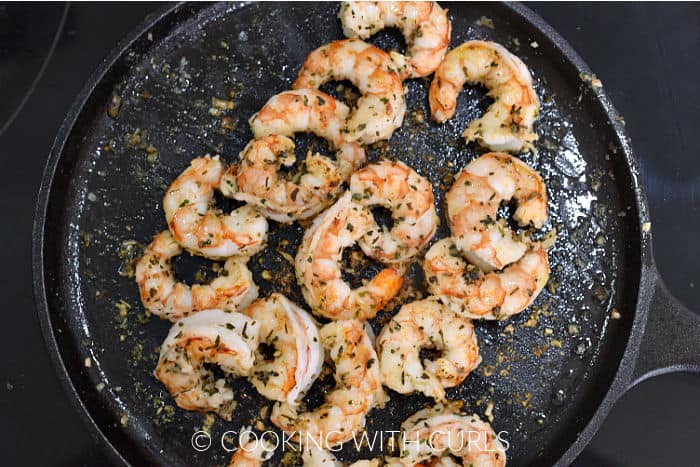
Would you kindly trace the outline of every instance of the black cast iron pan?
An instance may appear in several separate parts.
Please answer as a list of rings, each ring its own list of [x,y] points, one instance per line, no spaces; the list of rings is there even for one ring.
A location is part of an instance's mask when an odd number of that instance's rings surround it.
[[[34,230],[34,282],[39,315],[49,350],[73,401],[119,464],[198,465],[224,464],[230,455],[218,444],[222,433],[256,421],[265,402],[244,379],[233,380],[240,401],[232,423],[177,409],[151,373],[169,324],[143,315],[133,279],[128,277],[132,241],[144,243],[166,227],[160,205],[165,187],[195,156],[215,152],[232,162],[251,136],[246,120],[271,96],[288,88],[308,51],[342,36],[334,4],[261,4],[171,5],[147,21],[119,46],[87,83],[61,128],[50,155],[39,196]],[[510,465],[564,465],[572,461],[588,442],[617,398],[636,382],[663,371],[700,369],[700,322],[667,293],[653,264],[647,205],[635,162],[622,123],[602,89],[593,85],[589,69],[564,40],[529,9],[517,4],[449,4],[453,25],[452,46],[474,38],[497,40],[519,55],[532,70],[542,105],[537,153],[519,155],[542,173],[549,189],[551,216],[545,231],[556,228],[559,238],[551,252],[552,281],[532,308],[504,323],[477,323],[483,363],[450,397],[464,402],[465,410],[483,415],[492,404],[495,430],[508,431]],[[453,175],[481,152],[458,137],[465,125],[489,103],[482,89],[469,89],[460,96],[457,116],[445,125],[434,125],[427,110],[427,80],[407,81],[409,110],[404,126],[386,143],[370,149],[371,158],[400,158],[433,182],[442,216],[442,196]],[[273,224],[268,248],[251,262],[263,295],[277,290],[304,304],[282,251],[294,255],[303,228]],[[402,420],[428,402],[424,398],[393,395],[386,409],[371,412],[367,431],[397,430]],[[199,280],[211,274],[211,263],[185,257],[175,265],[182,279]],[[420,267],[413,266],[403,296],[406,301],[424,294]],[[191,436],[205,424],[214,444],[202,453],[191,447]],[[236,107],[220,116],[209,113],[212,97],[231,99]],[[384,48],[403,46],[395,32],[385,31],[372,40]],[[306,400],[311,406],[322,399],[324,385],[319,382]],[[346,461],[359,457],[350,446],[338,455]],[[373,321],[376,331],[393,309]],[[444,222],[435,240],[448,235]],[[263,278],[264,269],[273,272],[273,280]],[[365,448],[360,457],[378,456]],[[372,274],[371,263],[362,274]]]

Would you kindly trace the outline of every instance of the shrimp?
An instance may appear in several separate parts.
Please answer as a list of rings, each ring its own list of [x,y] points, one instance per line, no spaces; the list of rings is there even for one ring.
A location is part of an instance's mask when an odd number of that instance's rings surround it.
[[[292,138],[295,133],[310,132],[328,141],[336,151],[336,160],[339,170],[345,179],[365,162],[366,154],[360,143],[350,141],[345,127],[345,123],[349,116],[350,110],[344,103],[327,94],[315,89],[295,89],[280,93],[270,98],[264,106],[250,118],[249,122],[255,138],[273,135],[281,135]]]
[[[396,52],[390,52],[391,57],[400,73],[402,79],[424,77],[435,71],[444,57],[450,42],[451,24],[446,11],[435,2],[372,2],[359,1],[355,2],[342,2],[338,16],[341,21],[345,37],[366,39],[388,26],[399,28],[406,41],[406,56]]]
[[[430,248],[425,257],[424,268],[429,291],[454,304],[457,312],[464,316],[475,319],[501,320],[521,312],[533,302],[547,283],[549,276],[549,266],[546,250],[537,245],[523,255],[519,260],[500,271],[484,273],[466,262],[455,246],[454,238],[447,238],[438,242]]]
[[[295,259],[296,274],[304,297],[314,314],[333,319],[371,319],[397,294],[403,283],[403,270],[395,266],[384,268],[367,284],[354,290],[342,278],[341,262],[344,248],[349,247],[361,238],[372,228],[373,222],[372,213],[362,206],[352,201],[350,192],[346,192],[334,205],[317,217],[305,233]]]
[[[322,345],[327,351],[335,366],[334,378],[337,386],[326,395],[326,400],[321,406],[309,412],[299,414],[295,408],[285,403],[277,403],[273,408],[270,421],[297,440],[304,440],[301,436],[305,436],[306,442],[316,442],[318,446],[326,448],[338,445],[351,439],[356,432],[364,427],[366,415],[374,406],[384,404],[386,396],[382,388],[377,357],[371,341],[364,329],[362,322],[355,320],[333,321],[321,328],[319,334]]]
[[[472,324],[469,320],[459,316],[438,299],[432,297],[403,305],[398,313],[385,325],[377,339],[377,346],[380,359],[380,369],[383,383],[390,388],[403,394],[419,391],[438,400],[446,398],[444,388],[459,385],[481,362],[477,341]],[[434,360],[425,360],[421,364],[420,351],[427,348],[441,351],[441,356]]]
[[[284,401],[293,406],[298,404],[303,395],[311,386],[321,371],[324,356],[323,349],[319,341],[317,326],[309,314],[280,294],[275,293],[266,298],[258,300],[243,312],[259,323],[260,335],[260,342],[275,347],[274,355],[270,360],[258,349],[254,366],[249,379],[261,394],[271,400]]]
[[[214,190],[218,188],[224,171],[224,163],[217,157],[207,156],[193,159],[189,167],[175,179],[167,190],[163,200],[163,206],[170,231],[177,242],[190,252],[215,260],[238,255],[250,256],[261,250],[265,244],[268,227],[267,220],[251,206],[245,205],[225,215],[214,207]]]
[[[333,453],[320,448],[311,441],[305,445],[302,455],[303,467],[344,467],[343,463],[337,460]],[[372,460],[360,460],[346,466],[348,467],[379,467],[379,459],[374,459]]]
[[[488,423],[484,422],[476,415],[464,415],[459,412],[460,403],[438,403],[434,407],[420,410],[403,422],[401,428],[404,441],[401,446],[401,456],[398,462],[389,462],[388,465],[397,465],[412,466],[439,457],[439,462],[451,455],[461,459],[463,466],[488,467],[504,467],[506,463],[506,448],[499,436]],[[449,461],[441,465],[456,465]]]
[[[263,436],[253,436],[252,427],[244,427],[241,430],[237,448],[230,460],[228,467],[261,467],[264,462],[270,459],[274,453],[274,444],[268,439]]]
[[[350,185],[352,199],[369,208],[378,205],[391,210],[394,224],[390,231],[380,228],[375,222],[372,229],[360,239],[359,244],[367,255],[383,263],[398,263],[407,261],[417,254],[430,240],[437,229],[438,219],[435,208],[432,187],[429,181],[401,162],[382,161],[363,168],[351,176]]]
[[[455,116],[457,96],[466,82],[471,85],[480,84],[488,88],[488,95],[495,100],[482,117],[471,122],[462,134],[467,142],[474,141],[494,151],[510,151],[531,150],[538,137],[534,129],[534,123],[539,113],[539,100],[533,88],[532,80],[529,70],[521,60],[498,43],[474,40],[469,41],[450,51],[436,70],[429,92],[429,103],[433,119],[440,124]]]
[[[233,391],[227,386],[224,378],[217,379],[213,372],[205,364],[215,364],[226,374],[245,376],[249,374],[254,362],[254,352],[258,345],[259,324],[241,313],[218,310],[205,310],[175,322],[161,347],[159,360],[154,373],[155,377],[162,382],[173,396],[177,405],[186,410],[209,412],[217,412],[223,419],[230,420],[233,407]]]
[[[248,257],[232,257],[227,260],[220,275],[210,283],[204,285],[196,284],[191,287],[175,279],[171,262],[172,258],[182,253],[182,248],[172,237],[171,233],[166,230],[156,235],[137,263],[135,275],[139,288],[141,300],[146,309],[157,316],[173,321],[204,309],[220,309],[234,311],[245,308],[258,297],[258,289],[247,266]]]
[[[529,245],[525,240],[516,237],[515,233],[507,227],[504,220],[496,220],[499,206],[513,199],[517,205],[513,218],[522,226],[530,225],[541,229],[548,216],[546,187],[539,174],[519,159],[503,153],[487,153],[472,161],[462,170],[446,196],[448,217],[456,245],[469,261],[486,271],[500,269],[522,257]]]
[[[350,140],[368,144],[389,138],[395,129],[401,126],[406,110],[406,104],[402,82],[389,55],[385,52],[359,39],[345,39],[331,42],[316,49],[308,55],[293,85],[293,89],[316,89],[327,82],[335,80],[349,80],[357,87],[362,95],[348,117],[345,130]]]
[[[278,171],[281,166],[292,166],[295,161],[293,141],[285,136],[273,135],[250,141],[240,155],[241,163],[230,166],[222,178],[220,188],[224,195],[256,206],[263,215],[278,222],[289,222],[314,216],[334,200],[341,187],[343,178],[333,160],[319,154],[308,154],[298,175],[292,180],[281,177]]]

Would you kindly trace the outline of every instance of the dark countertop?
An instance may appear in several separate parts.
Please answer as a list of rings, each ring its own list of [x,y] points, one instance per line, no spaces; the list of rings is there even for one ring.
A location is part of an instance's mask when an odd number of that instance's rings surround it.
[[[51,59],[45,60],[61,20],[64,5],[36,6],[0,5],[0,205],[6,216],[0,234],[2,238],[0,288],[5,306],[5,336],[0,341],[0,401],[3,465],[108,465],[105,458],[65,396],[44,349],[33,301],[30,258],[32,218],[40,178],[50,145],[65,114],[84,82],[111,48],[157,5],[134,4],[71,5]],[[700,93],[696,79],[700,74],[700,4],[550,4],[530,4],[567,39],[595,71],[626,121],[650,200],[656,261],[669,289],[688,306],[700,311],[700,199],[700,159],[694,135],[700,130]],[[700,377],[676,374],[651,379],[628,392],[618,403],[597,435],[574,465],[616,466],[699,465],[694,443],[700,433]],[[34,84],[34,78],[45,64],[43,76]]]

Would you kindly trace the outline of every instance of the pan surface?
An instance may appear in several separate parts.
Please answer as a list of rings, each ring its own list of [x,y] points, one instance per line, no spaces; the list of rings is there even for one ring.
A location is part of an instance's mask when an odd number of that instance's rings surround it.
[[[231,380],[239,401],[232,422],[178,409],[152,373],[169,324],[144,314],[131,271],[138,248],[166,226],[160,203],[166,186],[196,157],[210,152],[232,162],[252,136],[246,120],[273,95],[289,88],[308,51],[342,36],[335,4],[286,4],[260,3],[181,6],[168,9],[137,32],[97,73],[64,124],[53,151],[40,200],[35,248],[39,250],[37,294],[46,337],[66,382],[82,409],[120,460],[133,464],[190,465],[224,465],[230,456],[219,442],[224,432],[260,421],[265,429],[274,429],[259,408],[271,405],[243,379]],[[492,413],[494,429],[507,432],[509,465],[549,465],[560,460],[594,416],[614,380],[638,315],[637,304],[644,257],[638,222],[647,216],[626,141],[621,139],[620,122],[585,66],[538,17],[517,4],[449,4],[453,47],[469,39],[497,40],[523,59],[532,72],[543,108],[538,123],[537,154],[520,154],[521,158],[539,170],[546,182],[550,199],[550,218],[542,233],[556,228],[559,237],[549,255],[552,269],[549,285],[530,309],[503,323],[476,323],[483,363],[460,387],[448,391],[449,398],[463,401],[466,413]],[[404,124],[389,141],[369,149],[370,160],[398,158],[432,181],[442,222],[433,242],[448,235],[443,198],[457,171],[484,151],[463,142],[461,130],[490,104],[483,89],[469,88],[460,95],[456,117],[440,126],[429,119],[426,80],[406,81],[408,110]],[[286,254],[294,256],[304,229],[272,223],[268,247],[250,262],[262,296],[278,291],[305,306]],[[400,422],[430,401],[422,397],[393,394],[385,409],[371,411],[367,425],[368,435],[399,429]],[[183,256],[174,266],[182,279],[193,281],[212,277],[212,263]],[[426,295],[420,267],[413,264],[398,304]],[[358,452],[350,442],[337,456],[344,460],[379,456],[378,446]],[[370,41],[383,48],[404,46],[395,31],[383,31]],[[201,453],[190,445],[193,434],[204,427],[211,434],[212,446]],[[219,115],[210,110],[213,97],[231,100],[236,107]],[[328,386],[319,381],[306,399],[310,406],[320,403]],[[390,308],[371,322],[376,332],[397,308]],[[359,276],[371,276],[376,266],[368,263]],[[298,141],[317,146],[316,140],[300,137]],[[323,89],[342,96],[335,85]],[[272,279],[263,279],[263,271],[272,272]]]

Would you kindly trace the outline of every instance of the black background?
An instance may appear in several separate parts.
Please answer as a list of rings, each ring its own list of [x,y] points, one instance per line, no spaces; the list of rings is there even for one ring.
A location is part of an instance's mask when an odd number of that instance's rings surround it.
[[[0,451],[1,465],[102,466],[108,463],[65,396],[44,349],[32,296],[30,255],[32,219],[39,182],[50,146],[68,107],[95,68],[119,40],[159,5],[133,4],[74,4],[68,10],[64,27],[57,38],[55,52],[47,57],[64,12],[64,5],[0,5],[0,220],[0,296],[2,323],[0,342]],[[529,4],[570,42],[594,70],[626,121],[650,200],[655,256],[660,270],[671,291],[687,305],[700,311],[700,149],[698,145],[700,133],[700,4],[556,4]],[[618,403],[591,444],[576,461],[575,466],[619,466],[700,465],[696,447],[700,428],[700,377],[677,374],[654,378],[629,391]],[[46,61],[46,68],[34,87],[34,81]]]

